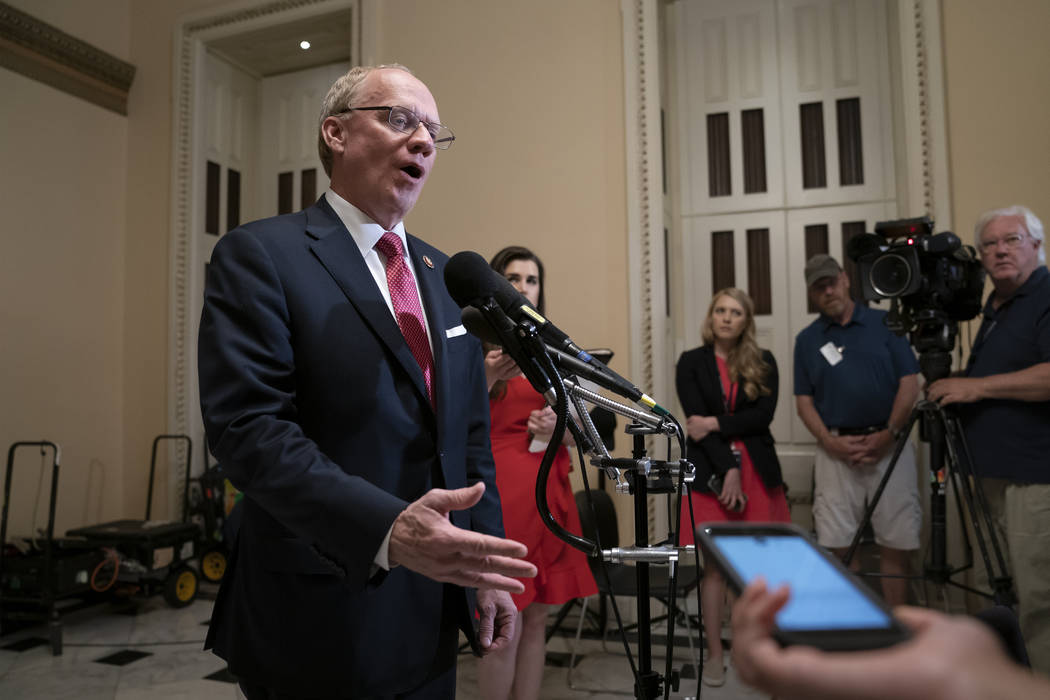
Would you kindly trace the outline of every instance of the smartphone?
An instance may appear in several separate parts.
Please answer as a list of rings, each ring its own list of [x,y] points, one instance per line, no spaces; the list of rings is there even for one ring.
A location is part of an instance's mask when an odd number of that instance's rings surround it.
[[[703,548],[706,562],[713,562],[723,572],[731,586],[739,592],[758,576],[763,576],[771,590],[787,583],[791,591],[789,602],[777,613],[773,637],[783,645],[801,644],[831,651],[859,650],[886,647],[906,639],[911,635],[879,598],[860,583],[837,558],[820,547],[810,534],[794,525],[750,523],[710,523],[697,526],[697,540]]]

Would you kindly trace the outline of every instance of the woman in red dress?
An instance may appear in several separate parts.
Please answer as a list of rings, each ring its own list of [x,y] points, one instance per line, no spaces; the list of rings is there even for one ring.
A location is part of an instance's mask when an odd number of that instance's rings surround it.
[[[522,580],[526,591],[513,596],[519,615],[512,645],[483,657],[479,664],[479,686],[485,700],[539,698],[545,660],[546,622],[551,606],[598,592],[585,555],[556,537],[541,521],[535,502],[535,486],[543,452],[555,428],[555,413],[522,375],[509,355],[504,355],[499,348],[487,348],[485,364],[490,396],[492,450],[496,467],[496,484],[500,494],[506,536],[528,546],[527,559],[538,567],[537,577]],[[501,274],[543,314],[543,265],[529,249],[514,246],[502,249],[491,261],[491,267]],[[561,445],[551,469],[547,489],[549,507],[556,520],[569,531],[580,533],[580,522],[568,476],[572,466],[568,451]]]
[[[784,491],[780,466],[769,427],[777,404],[779,379],[776,363],[771,353],[758,347],[755,338],[754,307],[750,297],[742,290],[728,287],[714,294],[701,330],[703,346],[683,353],[676,367],[676,388],[686,418],[687,458],[696,466],[696,476],[690,498],[696,523],[726,521],[790,522],[790,515]],[[708,653],[703,672],[704,683],[715,687],[724,684],[725,674],[721,627],[726,587],[724,579],[714,567],[706,567],[701,584],[701,609]],[[682,544],[694,542],[688,502],[682,502]]]

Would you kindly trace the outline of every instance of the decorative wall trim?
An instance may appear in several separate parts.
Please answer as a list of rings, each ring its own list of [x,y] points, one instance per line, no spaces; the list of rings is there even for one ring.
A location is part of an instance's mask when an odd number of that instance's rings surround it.
[[[945,109],[945,84],[943,70],[940,0],[897,0],[897,22],[900,58],[900,99],[903,106],[903,129],[895,137],[903,143],[905,155],[901,173],[905,186],[899,203],[908,210],[901,215],[916,216],[924,212],[935,219],[938,231],[951,228],[951,197],[947,137],[947,121]]]
[[[631,376],[636,378],[636,383],[650,390],[659,400],[666,388],[666,319],[661,306],[657,313],[655,299],[661,299],[664,291],[663,265],[664,253],[662,192],[662,163],[660,121],[659,27],[657,0],[620,0],[623,24],[626,178]],[[651,532],[660,509],[650,498],[649,508]]]
[[[924,21],[921,3],[916,3],[913,9],[914,30],[916,39],[915,46],[915,64],[914,69],[919,90],[918,113],[920,140],[922,147],[921,170],[921,182],[923,211],[933,212],[932,174],[930,163],[929,116],[928,94],[927,53],[925,45]]]
[[[667,388],[664,361],[667,322],[663,307],[664,283],[664,227],[660,114],[659,22],[657,0],[622,0],[624,48],[626,156],[629,294],[631,355],[631,371],[638,384],[651,390],[659,400]]]
[[[652,147],[646,110],[648,73],[646,63],[646,0],[627,0],[624,10],[625,61],[635,70],[626,76],[625,94],[627,127],[628,229],[630,248],[636,255],[631,275],[632,325],[632,356],[633,374],[640,378],[642,386],[651,387],[653,378],[652,256],[650,248],[650,226],[653,207],[648,187],[651,177],[650,158]]]
[[[135,74],[134,66],[5,3],[0,2],[0,65],[28,77],[122,115],[127,115],[127,96]]]
[[[237,4],[224,10],[213,10],[187,18],[176,26],[174,42],[173,119],[170,261],[169,383],[169,433],[191,435],[196,446],[204,443],[193,364],[195,360],[197,322],[191,297],[197,275],[202,274],[203,260],[197,260],[192,245],[193,223],[203,205],[197,196],[203,163],[199,133],[203,112],[200,80],[203,74],[203,60],[206,40],[257,28],[262,24],[277,24],[311,14],[349,7],[354,13],[354,59],[361,60],[357,49],[364,33],[360,22],[361,10],[370,0],[272,0],[254,5]],[[171,471],[169,494],[182,494],[184,476]],[[175,448],[176,463],[185,463],[184,444],[180,441]],[[170,512],[177,513],[181,507],[176,500],[170,500]]]

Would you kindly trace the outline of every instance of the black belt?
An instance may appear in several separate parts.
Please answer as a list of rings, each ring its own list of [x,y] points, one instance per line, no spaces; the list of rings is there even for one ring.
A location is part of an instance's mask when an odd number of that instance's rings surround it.
[[[887,429],[886,424],[880,424],[861,427],[841,427],[835,428],[840,436],[846,436],[867,435],[882,431]]]

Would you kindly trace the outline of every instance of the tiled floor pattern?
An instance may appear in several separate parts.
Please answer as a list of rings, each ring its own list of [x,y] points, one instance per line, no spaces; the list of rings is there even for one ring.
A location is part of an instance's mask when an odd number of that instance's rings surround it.
[[[201,649],[212,604],[211,600],[199,599],[184,609],[170,609],[158,596],[141,600],[131,609],[101,605],[66,616],[63,626],[64,653],[53,657],[44,627],[26,629],[0,636],[0,699],[9,700],[65,699],[82,700],[234,700],[241,697],[222,660]],[[557,634],[548,645],[549,655],[542,696],[546,700],[564,700],[580,698],[621,698],[633,696],[630,668],[619,641],[611,638],[604,652],[600,641],[583,639],[574,674],[575,691],[565,682],[572,637]],[[472,656],[462,655],[459,662],[457,699],[480,700],[476,682],[476,666]],[[694,678],[684,678],[674,698],[694,697],[697,689],[688,645],[680,643],[675,651],[675,666]],[[726,685],[720,688],[703,688],[702,697],[723,700],[763,698],[741,686],[730,668]],[[663,672],[662,647],[654,643],[654,668]],[[575,618],[570,615],[563,627],[568,635],[575,632]]]

